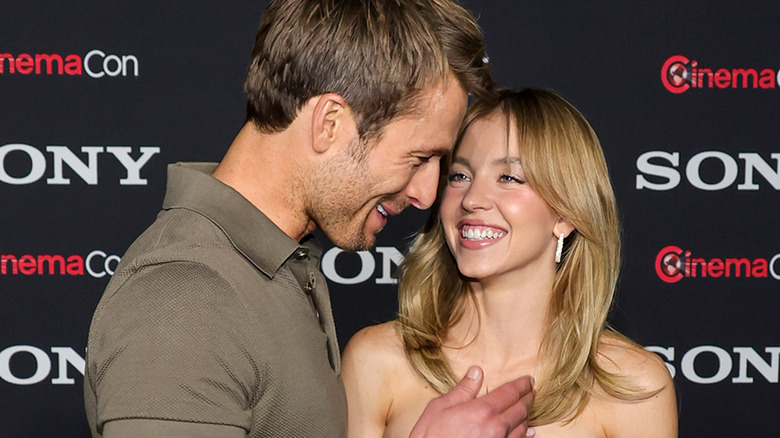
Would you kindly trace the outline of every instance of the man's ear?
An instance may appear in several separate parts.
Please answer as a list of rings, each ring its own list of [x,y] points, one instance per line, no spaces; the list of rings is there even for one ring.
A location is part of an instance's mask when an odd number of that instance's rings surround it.
[[[324,153],[334,144],[340,141],[345,141],[352,138],[356,133],[356,128],[354,119],[351,110],[346,101],[341,95],[333,93],[327,93],[313,98],[316,99],[312,115],[312,124],[311,128],[312,136],[312,149],[318,153]]]

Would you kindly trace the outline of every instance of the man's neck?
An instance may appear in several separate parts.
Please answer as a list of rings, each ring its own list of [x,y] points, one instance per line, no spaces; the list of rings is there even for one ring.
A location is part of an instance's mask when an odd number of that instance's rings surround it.
[[[316,227],[305,211],[301,178],[303,169],[301,163],[297,161],[295,132],[288,129],[281,133],[267,134],[261,132],[248,121],[235,138],[223,159],[213,173],[214,177],[233,188],[248,200],[284,232],[296,241],[313,232]]]

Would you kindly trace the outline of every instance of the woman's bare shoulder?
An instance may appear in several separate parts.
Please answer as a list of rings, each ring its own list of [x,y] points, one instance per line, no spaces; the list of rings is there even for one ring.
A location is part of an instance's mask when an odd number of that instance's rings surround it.
[[[656,354],[647,350],[618,334],[607,332],[602,337],[598,348],[599,356],[599,365],[609,372],[627,377],[633,384],[650,391],[655,391],[672,384],[672,378],[664,361]]]
[[[346,385],[357,384],[364,386],[369,385],[379,389],[389,389],[393,375],[397,374],[401,367],[406,367],[406,358],[402,343],[395,327],[395,320],[384,323],[366,327],[357,332],[349,341],[342,354],[342,375]]]
[[[603,427],[608,436],[658,437],[669,438],[677,437],[677,413],[674,383],[664,361],[657,355],[619,335],[607,332],[602,338],[598,348],[599,356],[599,364],[604,370],[623,377],[632,386],[645,392],[645,396],[633,400],[612,397],[602,394],[591,401],[600,412],[599,416],[604,422]]]
[[[348,437],[383,437],[394,400],[399,397],[398,383],[400,371],[405,364],[406,360],[401,341],[396,332],[395,321],[363,328],[351,338],[343,352],[341,373],[345,388],[349,407],[348,422]]]
[[[383,362],[397,357],[401,359],[405,359],[405,355],[402,343],[397,331],[395,321],[392,321],[366,327],[357,332],[350,340],[345,348],[343,356],[346,358],[353,357],[362,361]]]

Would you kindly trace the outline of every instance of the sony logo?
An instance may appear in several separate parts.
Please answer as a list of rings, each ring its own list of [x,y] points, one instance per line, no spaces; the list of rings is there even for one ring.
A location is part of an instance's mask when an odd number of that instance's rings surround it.
[[[701,384],[713,384],[721,382],[731,376],[731,383],[745,384],[754,382],[754,377],[749,373],[750,369],[757,371],[768,383],[777,383],[780,375],[780,346],[764,347],[764,352],[769,355],[769,361],[765,360],[757,350],[751,347],[733,347],[731,350],[734,356],[724,348],[713,345],[701,345],[690,349],[681,355],[680,366],[683,377],[694,383]],[[676,347],[646,346],[647,350],[657,353],[663,358],[672,377],[676,377],[677,369],[673,364],[676,359]],[[697,359],[708,361],[717,365],[714,372],[703,372],[696,367]],[[736,369],[736,375],[732,375]]]
[[[740,167],[736,159],[729,154],[719,151],[702,151],[692,156],[684,167],[684,175],[678,170],[681,166],[679,152],[649,151],[644,153],[637,158],[636,165],[638,172],[636,176],[636,190],[667,191],[680,186],[682,174],[691,186],[704,191],[714,191],[723,190],[732,186],[737,180]],[[738,158],[742,160],[743,178],[742,182],[737,185],[737,190],[759,190],[762,180],[755,177],[758,173],[763,180],[776,190],[780,190],[780,153],[773,153],[769,156],[775,161],[774,168],[757,153],[751,152],[738,153]],[[709,161],[711,165],[717,166],[718,180],[706,181],[702,178],[701,169],[704,162]]]
[[[52,155],[47,157],[42,151],[30,145],[19,143],[14,143],[0,146],[0,182],[13,185],[26,185],[34,183],[43,178],[47,168],[47,161],[51,161],[52,176],[46,179],[46,183],[50,185],[71,185],[71,179],[65,176],[64,171],[66,167],[76,174],[88,185],[98,185],[99,157],[109,153],[126,171],[125,177],[119,179],[119,185],[147,185],[147,180],[141,177],[141,170],[155,154],[160,153],[160,148],[156,146],[142,146],[137,149],[140,154],[136,159],[132,157],[134,147],[128,146],[83,146],[79,149],[86,159],[79,158],[68,146],[52,145],[46,146],[46,152]],[[17,172],[8,172],[13,168]]]
[[[701,384],[713,384],[722,382],[731,377],[730,382],[736,384],[752,384],[759,375],[768,383],[777,383],[780,375],[780,346],[765,346],[762,353],[752,347],[744,346],[731,348],[731,353],[725,348],[713,345],[701,345],[689,349],[680,355],[680,370],[683,377],[692,383]],[[74,369],[83,376],[85,368],[85,359],[71,347],[65,346],[50,347],[49,352],[34,345],[13,345],[0,350],[0,380],[15,385],[31,385],[40,383],[49,378],[53,385],[75,384],[75,379],[68,374],[70,368]],[[678,356],[676,347],[646,346],[647,350],[657,353],[663,358],[669,371],[673,378],[678,378],[677,368],[674,364]],[[11,362],[17,356],[27,356],[33,359],[34,366],[31,371],[22,373],[17,369],[12,369]],[[700,361],[709,361],[709,366],[714,363],[716,367],[706,366],[707,373],[695,364]],[[56,372],[52,375],[52,368],[56,363]],[[761,354],[767,354],[766,360]]]

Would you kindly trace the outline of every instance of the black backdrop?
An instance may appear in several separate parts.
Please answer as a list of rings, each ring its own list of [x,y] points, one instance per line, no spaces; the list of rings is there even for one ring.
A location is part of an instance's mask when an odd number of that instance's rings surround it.
[[[612,321],[619,329],[664,357],[675,376],[679,400],[681,436],[776,436],[780,347],[778,318],[780,263],[778,229],[780,170],[779,8],[769,2],[641,2],[481,1],[464,3],[480,17],[496,79],[504,86],[553,88],[577,106],[591,120],[606,152],[624,223],[624,264]],[[119,256],[156,215],[164,193],[166,163],[177,161],[218,161],[243,121],[242,82],[263,2],[83,1],[70,5],[49,1],[15,0],[0,7],[0,437],[87,437],[82,401],[83,359],[89,320]],[[324,259],[341,346],[362,326],[392,318],[396,304],[391,272],[426,213],[410,212],[391,222],[373,251],[354,255],[329,248]]]

